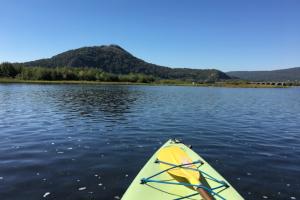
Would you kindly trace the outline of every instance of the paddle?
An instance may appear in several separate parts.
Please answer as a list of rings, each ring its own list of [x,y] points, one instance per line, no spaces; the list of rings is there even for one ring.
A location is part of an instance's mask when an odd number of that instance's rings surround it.
[[[169,146],[160,150],[158,154],[158,160],[170,163],[177,165],[187,164],[193,162],[189,156],[180,148],[176,146]],[[200,183],[200,173],[197,171],[177,167],[166,171],[170,174],[187,179],[191,184],[199,185]],[[201,188],[196,188],[196,189],[202,197],[205,200],[214,200],[211,196],[205,189]],[[160,163],[160,166],[164,171],[172,166],[162,163]],[[189,164],[191,165],[185,165],[185,167],[193,168],[197,169],[195,165],[193,164]]]

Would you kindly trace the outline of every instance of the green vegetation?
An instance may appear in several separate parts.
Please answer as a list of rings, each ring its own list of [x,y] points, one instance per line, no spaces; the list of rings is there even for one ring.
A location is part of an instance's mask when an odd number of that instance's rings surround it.
[[[198,86],[225,87],[267,88],[284,87],[286,86],[266,85],[250,84],[249,82],[241,80],[230,80],[219,82],[200,81],[198,82],[184,80],[178,79],[162,79],[142,74],[132,74],[134,73],[117,75],[115,74],[104,72],[102,70],[93,68],[83,68],[61,67],[50,68],[40,67],[25,67],[21,65],[17,64],[6,63],[2,63],[0,66],[0,82],[5,83],[56,83],[63,84],[67,83],[78,84],[139,84],[166,85]]]
[[[140,59],[135,57],[117,45],[107,45],[109,46],[102,45],[104,46],[85,47],[68,51],[62,53],[47,59],[42,59],[24,63],[21,65],[32,67],[40,67],[55,68],[59,67],[80,68],[94,68],[110,74],[120,74],[124,75],[133,74],[141,74],[159,79],[172,79],[193,82],[191,81],[202,82],[212,82],[230,79],[230,77],[221,71],[213,69],[199,69],[177,68],[171,68],[148,63]],[[135,79],[138,77],[127,77],[131,79]]]
[[[272,83],[268,82],[262,83],[249,82],[240,79],[231,78],[226,74],[220,71],[213,69],[170,68],[149,63],[135,57],[117,45],[102,46],[85,47],[68,51],[62,53],[47,59],[43,59],[24,63],[4,63],[0,64],[0,82],[53,83],[114,83],[153,84],[176,85],[204,86],[227,87],[251,87],[255,88],[276,87],[284,87],[294,85],[300,85],[300,82],[285,82],[284,85],[277,85],[281,83]],[[291,69],[273,71],[275,75],[281,74],[283,76],[287,77],[291,74],[298,78],[298,72],[300,68],[295,68]],[[232,76],[237,74],[229,73]]]
[[[145,83],[149,83],[155,81],[154,77],[146,75],[140,74],[132,74],[132,73],[124,75],[118,75],[110,73],[104,72],[102,70],[91,68],[82,68],[60,67],[51,68],[37,67],[26,67],[19,65],[14,65],[10,63],[4,63],[0,65],[0,78],[11,78],[6,80],[16,79],[17,80],[27,80],[36,81],[40,80],[51,81],[70,81],[68,80],[77,81],[90,81],[113,82],[122,82]]]

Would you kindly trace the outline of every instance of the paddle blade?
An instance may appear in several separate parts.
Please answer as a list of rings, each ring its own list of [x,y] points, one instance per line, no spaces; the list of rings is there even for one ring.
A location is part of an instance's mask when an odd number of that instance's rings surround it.
[[[158,154],[158,160],[178,165],[191,163],[193,162],[189,156],[187,155],[185,151],[180,148],[176,146],[169,146],[160,150]],[[200,175],[201,174],[197,171],[181,168],[176,168],[166,171],[170,174],[180,177],[185,178],[192,184],[199,184]],[[164,171],[172,166],[166,164],[160,163],[160,166]],[[189,164],[191,165],[187,165],[184,167],[195,168],[196,170],[196,166],[193,164]]]

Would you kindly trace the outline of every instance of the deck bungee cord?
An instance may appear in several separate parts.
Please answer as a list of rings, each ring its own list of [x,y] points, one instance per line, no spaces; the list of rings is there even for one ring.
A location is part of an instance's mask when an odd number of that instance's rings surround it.
[[[124,194],[121,200],[179,200],[183,199],[198,200],[245,200],[226,179],[219,174],[205,159],[191,149],[191,146],[185,144],[178,140],[170,139],[158,149],[139,172]]]
[[[198,188],[202,188],[214,196],[218,196],[221,200],[225,200],[227,199],[223,197],[213,190],[215,190],[223,188],[225,189],[229,187],[229,186],[226,182],[216,179],[198,168],[204,164],[205,163],[200,160],[189,163],[180,164],[178,165],[157,159],[155,161],[156,164],[161,164],[159,163],[165,164],[170,166],[169,168],[162,170],[159,172],[153,175],[146,178],[142,178],[141,180],[141,184],[146,184],[152,182],[152,183],[165,184],[170,184],[182,186],[194,187]],[[216,182],[220,184],[221,185],[215,186],[217,187],[211,188],[207,187],[202,184],[193,184],[185,182],[175,182],[159,180],[151,179],[158,176],[163,173],[167,173],[170,169],[171,170],[176,168],[181,168],[187,170],[197,171],[202,174],[205,175],[205,178]],[[184,199],[198,195],[199,195],[198,191],[197,193],[190,194],[179,198],[173,199],[175,200],[179,200]],[[196,168],[186,167],[194,164],[198,164],[200,165]]]

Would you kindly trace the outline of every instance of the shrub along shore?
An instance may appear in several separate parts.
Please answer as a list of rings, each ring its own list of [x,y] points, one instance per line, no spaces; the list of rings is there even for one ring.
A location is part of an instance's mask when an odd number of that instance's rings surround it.
[[[24,67],[20,65],[14,65],[10,63],[2,63],[0,66],[0,83],[27,83],[50,84],[133,84],[146,85],[171,85],[194,86],[230,87],[259,88],[281,88],[286,86],[263,85],[251,84],[245,81],[239,80],[229,80],[222,82],[195,82],[191,80],[180,80],[162,79],[158,79],[152,76],[141,74],[126,74],[118,75],[105,72],[99,69],[91,68],[82,68],[60,67],[53,68],[37,67]]]
[[[82,81],[117,82],[133,82],[148,83],[154,81],[154,77],[141,74],[135,74],[117,75],[109,73],[104,72],[101,70],[93,68],[82,68],[60,67],[53,68],[37,67],[26,67],[15,65],[8,63],[4,63],[0,65],[0,78],[12,78],[17,80],[32,81]]]

